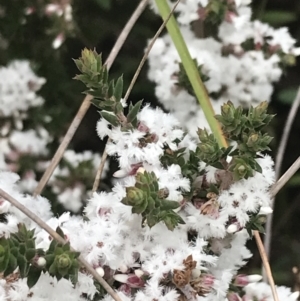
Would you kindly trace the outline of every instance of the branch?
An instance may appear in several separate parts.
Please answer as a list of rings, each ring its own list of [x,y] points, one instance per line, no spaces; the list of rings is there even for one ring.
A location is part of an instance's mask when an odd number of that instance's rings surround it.
[[[254,234],[255,238],[258,248],[263,264],[264,268],[265,268],[266,272],[271,288],[274,301],[279,301],[278,296],[273,278],[271,269],[269,264],[267,255],[265,251],[264,246],[261,239],[259,232],[256,230],[255,229]]]
[[[119,52],[132,29],[138,19],[147,6],[149,0],[141,0],[140,3],[135,10],[126,24],[118,38],[107,59],[105,63],[107,67],[108,71],[109,70]]]
[[[298,157],[298,158],[279,180],[273,185],[270,191],[270,193],[273,199],[274,199],[276,195],[280,190],[289,180],[298,170],[300,167],[300,157]],[[272,225],[273,215],[271,214],[267,216],[266,229],[266,233],[264,242],[265,250],[267,258],[270,258],[270,251],[271,243],[272,229],[271,231]],[[266,281],[266,277],[265,270],[263,270],[263,275],[264,281]],[[274,202],[273,200],[271,203],[271,207],[273,208]]]
[[[177,0],[177,1],[173,7],[173,8],[168,16],[164,21],[154,36],[146,49],[145,53],[133,77],[124,97],[124,102],[126,102],[127,101],[132,90],[140,73],[155,42],[165,27],[167,23],[171,17],[174,11],[181,0]],[[107,147],[105,147],[101,160],[99,168],[98,168],[94,182],[92,191],[94,192],[98,189],[100,182],[101,176],[104,168],[106,157],[107,159]],[[109,138],[107,142],[108,143],[112,140]]]
[[[296,97],[290,110],[285,124],[283,133],[280,142],[275,162],[276,162],[275,169],[276,179],[280,178],[279,177],[281,167],[284,154],[288,140],[288,139],[293,122],[296,116],[296,114],[300,104],[300,89],[299,87]]]
[[[155,42],[160,35],[161,33],[172,16],[176,8],[180,2],[182,0],[177,0],[172,9],[165,20],[164,20],[162,24],[159,28],[154,36],[146,49],[145,53],[135,73],[124,97],[124,101],[126,102],[139,75],[141,71],[141,70],[145,63],[151,50],[152,49]]]
[[[59,163],[64,153],[75,133],[91,104],[92,96],[87,95],[84,99],[79,109],[68,130],[50,163],[43,175],[34,192],[34,196],[41,194],[43,189],[49,180],[55,169]],[[142,0],[135,10],[120,34],[105,63],[109,71],[117,55],[125,42],[125,41],[138,18],[144,10],[147,4],[148,0]]]
[[[57,241],[62,244],[64,244],[68,242],[65,240],[48,225],[35,214],[19,202],[14,198],[0,188],[0,195],[27,216],[43,229]],[[111,288],[107,282],[102,278],[88,262],[80,255],[77,260],[81,263],[81,265],[85,267],[101,285],[107,292],[116,301],[122,301],[115,291]],[[73,247],[71,249],[74,251]]]

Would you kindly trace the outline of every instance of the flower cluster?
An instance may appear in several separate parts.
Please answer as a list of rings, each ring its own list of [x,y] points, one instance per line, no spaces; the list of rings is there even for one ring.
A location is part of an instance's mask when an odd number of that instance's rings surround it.
[[[263,100],[269,101],[273,91],[273,83],[278,81],[283,72],[284,67],[295,63],[295,57],[300,54],[300,48],[295,47],[295,41],[288,32],[287,28],[275,29],[259,21],[251,21],[251,15],[250,0],[242,1],[196,0],[181,1],[175,10],[178,14],[177,20],[181,24],[180,28],[191,55],[195,60],[215,110],[218,113],[222,104],[230,99],[234,104],[248,107]],[[158,99],[167,110],[171,111],[194,137],[198,127],[202,128],[207,126],[203,112],[199,107],[188,82],[184,80],[184,75],[180,66],[180,59],[174,46],[169,36],[165,35],[157,40],[149,56],[149,71],[148,76],[156,85],[155,91]]]
[[[56,35],[52,43],[52,49],[58,49],[63,44],[67,36],[71,34],[74,30],[74,26],[73,19],[71,1],[69,0],[60,0],[58,1],[51,2],[45,5],[37,5],[32,4],[25,9],[25,15],[39,14],[43,15],[50,19],[52,26],[51,30],[48,31],[52,35]]]
[[[36,178],[43,172],[50,163],[49,158],[49,144],[54,140],[46,129],[47,123],[51,120],[51,116],[45,116],[43,124],[25,122],[31,119],[38,112],[33,109],[38,109],[44,102],[43,98],[37,94],[40,89],[46,81],[45,79],[37,76],[31,68],[29,61],[14,61],[6,67],[0,68],[0,143],[0,169],[15,172],[21,175],[21,180],[19,183],[20,190],[27,193],[32,193],[37,186],[37,182]],[[68,150],[64,155],[64,159],[49,182],[51,198],[53,200],[58,200],[66,209],[77,213],[82,207],[83,202],[86,198],[88,192],[92,187],[94,175],[100,163],[101,159],[100,155],[87,151],[80,153],[76,153],[72,150]],[[106,162],[105,171],[107,170],[108,165]]]
[[[52,217],[47,200],[38,197],[43,206],[36,206],[37,199],[19,194],[14,185],[17,178],[14,174],[1,173],[1,187],[34,211],[44,218],[52,228],[60,227],[66,240],[93,266],[100,275],[116,289],[122,300],[128,301],[177,300],[224,300],[249,295],[252,299],[248,284],[261,280],[258,276],[237,275],[238,271],[252,255],[244,246],[252,230],[261,230],[265,214],[272,212],[269,207],[270,197],[268,191],[274,180],[273,162],[269,156],[256,156],[256,151],[267,146],[258,139],[248,139],[255,135],[261,137],[256,127],[262,128],[271,119],[264,104],[250,109],[247,115],[229,103],[224,105],[219,119],[228,138],[243,139],[243,134],[248,136],[243,147],[223,149],[208,146],[213,142],[208,133],[200,132],[200,143],[193,139],[180,128],[177,119],[157,108],[153,109],[146,105],[137,111],[132,104],[127,115],[123,110],[124,106],[121,97],[123,84],[109,84],[107,75],[97,85],[87,73],[83,72],[82,80],[96,93],[95,102],[99,107],[105,106],[107,110],[98,123],[97,130],[101,138],[109,134],[111,139],[107,148],[109,154],[118,158],[120,169],[115,174],[118,180],[111,192],[95,192],[85,205],[83,217],[70,215],[66,213],[59,217]],[[62,288],[55,279],[66,276],[65,269],[76,265],[76,256],[69,259],[58,249],[50,259],[45,255],[47,269],[41,272],[36,284],[32,288],[28,288],[18,272],[11,282],[6,276],[0,283],[6,298],[15,292],[14,301],[24,300],[24,292],[34,300],[50,300],[49,296],[58,295]],[[77,283],[68,296],[74,300],[112,300],[83,270],[79,270]],[[3,198],[2,209],[4,215],[3,232],[6,236],[15,231],[20,221],[30,229],[34,227],[31,222],[12,207]],[[81,61],[86,61],[87,70],[93,70],[94,75],[104,74],[100,56],[94,52],[83,50]],[[230,168],[230,162],[251,155],[256,163],[250,174],[242,172],[234,178],[235,170]],[[35,243],[45,254],[55,246],[48,234],[43,230],[36,228]],[[232,115],[238,115],[244,131],[240,134],[233,124],[226,124]],[[291,301],[295,297],[286,289],[281,289]],[[48,297],[43,297],[42,287],[49,288]],[[202,156],[202,150],[206,148],[206,157]],[[50,288],[46,281],[56,284]],[[214,160],[206,160],[209,153]],[[105,89],[112,86],[110,94]],[[75,158],[72,153],[67,156]]]
[[[196,121],[201,115],[183,69],[168,36],[158,40],[150,59],[150,77],[158,81],[157,93],[178,118],[141,102],[127,104],[123,98],[123,79],[109,80],[109,75],[100,55],[94,51],[84,50],[81,58],[74,61],[81,73],[75,77],[86,85],[88,94],[93,95],[93,102],[100,110],[101,117],[97,125],[97,132],[101,140],[108,135],[107,153],[118,161],[119,169],[114,173],[115,184],[111,190],[88,194],[100,157],[90,152],[78,154],[70,150],[66,152],[63,161],[50,180],[51,191],[68,210],[79,212],[86,197],[82,216],[65,212],[60,216],[53,215],[49,201],[44,197],[25,194],[35,186],[35,171],[19,168],[21,154],[47,156],[47,145],[51,138],[42,127],[20,132],[11,120],[15,120],[15,112],[23,112],[38,104],[31,98],[26,105],[16,102],[16,109],[10,111],[5,105],[0,119],[10,125],[0,141],[6,147],[0,173],[0,187],[41,218],[68,242],[64,246],[58,243],[30,219],[11,205],[5,198],[0,197],[0,299],[16,301],[59,301],[63,297],[67,301],[109,301],[113,300],[78,262],[79,253],[113,288],[123,301],[258,301],[272,300],[269,285],[260,282],[261,276],[239,274],[239,269],[244,266],[252,255],[245,245],[254,230],[264,231],[263,225],[267,214],[272,213],[270,189],[275,180],[273,161],[270,156],[261,153],[267,149],[272,138],[260,131],[274,117],[267,113],[267,101],[251,107],[250,102],[259,102],[261,98],[270,99],[272,84],[282,74],[281,66],[298,54],[293,41],[284,30],[277,30],[250,20],[251,12],[248,6],[250,1],[185,0],[178,7],[178,16],[189,47],[198,65],[198,70],[215,105],[220,105],[218,118],[225,137],[233,145],[220,148],[213,134],[198,128],[202,121]],[[299,294],[284,287],[278,287],[281,300],[295,301]],[[52,11],[65,15],[69,1],[52,5]],[[200,24],[203,36],[199,39],[188,28],[191,22]],[[27,182],[21,181],[19,175],[10,171],[27,172]],[[43,170],[48,161],[45,157],[42,162],[36,160],[36,166]],[[179,125],[188,119],[187,132]],[[212,29],[211,38],[206,38],[208,27]],[[249,107],[247,112],[236,103]],[[28,117],[18,114],[18,121]]]

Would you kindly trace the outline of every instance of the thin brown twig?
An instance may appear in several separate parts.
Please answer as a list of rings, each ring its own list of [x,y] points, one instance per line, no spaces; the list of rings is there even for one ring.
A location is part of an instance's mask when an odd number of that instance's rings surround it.
[[[168,21],[172,15],[177,6],[181,0],[178,0],[175,4],[168,17],[162,24],[152,39],[147,48],[142,59],[141,60],[139,65],[126,92],[126,93],[123,99],[125,103],[128,99],[134,85],[139,75],[154,44],[157,39],[166,25]],[[94,192],[98,189],[100,182],[101,176],[104,168],[106,157],[107,159],[107,147],[105,147],[101,160],[99,168],[98,168],[94,182],[92,191]],[[106,142],[109,143],[110,139]]]
[[[10,195],[0,188],[0,195],[27,216],[43,229],[57,241],[62,244],[64,244],[68,242],[64,239],[57,233],[48,225],[35,214]],[[116,301],[122,301],[120,297],[118,295],[110,286],[96,271],[84,258],[80,255],[78,259],[82,266],[84,266],[88,272],[90,272],[94,278],[98,281],[112,298]],[[73,248],[70,249],[74,250]]]
[[[66,149],[74,135],[82,120],[90,106],[92,97],[93,96],[87,95],[84,99],[80,107],[69,128],[67,132],[57,150],[51,161],[50,165],[48,166],[38,184],[34,191],[34,196],[40,195],[42,191],[45,186],[49,180],[56,167],[59,163]]]
[[[271,197],[274,198],[279,191],[299,169],[300,167],[300,157],[298,157],[298,158],[292,165],[272,187],[270,190]],[[270,252],[271,236],[271,231],[269,235],[265,237],[264,244],[266,256],[267,260],[269,257]],[[268,271],[265,267],[264,263],[263,274],[262,272],[264,281],[267,281],[267,279],[270,279],[268,274],[267,276]],[[271,218],[271,222],[270,227],[272,224],[272,220]]]
[[[262,261],[270,284],[274,301],[279,301],[279,300],[272,273],[264,247],[259,233],[256,229],[254,232],[254,235]]]
[[[291,178],[299,169],[300,167],[300,155],[296,160],[291,166],[280,178],[272,187],[270,191],[270,194],[274,197],[281,189]]]
[[[50,165],[47,168],[34,191],[34,196],[41,194],[42,190],[48,182],[55,169],[59,163],[64,153],[75,133],[91,104],[92,96],[87,95],[84,99],[79,109],[68,130],[51,161]],[[149,0],[142,0],[135,10],[123,29],[119,36],[108,57],[105,63],[108,70],[110,69],[116,57],[123,45],[131,30],[139,17],[145,8]]]
[[[108,68],[109,70],[111,66],[119,52],[120,48],[121,48],[120,45],[123,45],[134,25],[142,13],[145,9],[147,5],[149,0],[142,0],[137,7],[126,24],[118,38],[117,42],[112,49],[106,61],[107,70]]]
[[[155,42],[165,27],[167,23],[173,14],[177,6],[180,2],[182,0],[177,0],[177,1],[174,5],[170,13],[166,19],[159,28],[149,44],[139,65],[134,75],[128,88],[124,97],[124,102],[126,102],[127,101],[130,94],[141,71],[153,46]]]
[[[279,178],[282,162],[291,128],[300,104],[300,87],[295,98],[292,106],[289,112],[287,120],[285,124],[281,140],[279,146],[275,161],[275,176],[276,180]],[[266,231],[265,235],[264,244],[265,250],[268,258],[270,258],[270,251],[272,236],[272,227],[273,215],[271,214],[267,216],[266,227],[265,226]],[[270,207],[274,210],[275,196],[271,201]],[[264,280],[266,277],[264,269],[263,272]]]
[[[281,140],[279,146],[275,161],[276,163],[275,167],[275,171],[276,179],[280,178],[279,177],[281,167],[284,154],[288,140],[292,125],[297,113],[300,103],[300,88],[299,88],[288,115],[284,128]]]
[[[101,159],[101,161],[98,169],[96,175],[93,185],[92,192],[94,192],[98,189],[100,182],[100,181],[105,164],[108,155],[107,150],[107,146],[108,144],[111,140],[111,138],[108,138],[104,151],[102,154]]]

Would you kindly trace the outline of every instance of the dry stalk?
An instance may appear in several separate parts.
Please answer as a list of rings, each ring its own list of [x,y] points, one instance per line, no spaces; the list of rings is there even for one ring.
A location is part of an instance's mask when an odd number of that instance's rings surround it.
[[[254,236],[257,244],[261,259],[262,259],[263,265],[266,272],[267,277],[271,288],[274,301],[279,301],[279,300],[272,273],[264,247],[259,232],[256,230],[252,232],[254,232]]]
[[[278,181],[274,184],[270,190],[270,192],[272,199],[274,199],[276,195],[280,190],[289,180],[299,169],[300,167],[300,157],[297,158],[297,159],[292,165]],[[266,234],[264,242],[266,256],[267,260],[269,258],[271,241],[271,236],[272,232],[271,232],[270,228],[272,225],[272,219],[273,218],[269,217],[270,224],[269,225],[268,232],[266,229]],[[264,265],[263,274],[263,278],[265,282],[269,277],[267,274],[267,270]]]
[[[279,145],[278,150],[275,161],[276,165],[275,166],[275,171],[276,179],[278,179],[280,174],[280,171],[284,154],[288,140],[292,125],[297,113],[300,103],[300,88],[299,88],[290,110],[285,124],[281,140]]]
[[[167,23],[171,17],[174,11],[181,0],[177,0],[177,1],[174,5],[169,15],[159,28],[149,44],[145,52],[133,77],[124,97],[124,102],[126,102],[127,101],[132,90],[141,71],[153,46],[155,42],[165,27]],[[100,165],[97,171],[93,186],[93,190],[91,191],[95,192],[98,188],[100,183],[101,176],[104,168],[106,157],[107,159],[107,151],[106,153],[107,148],[105,147],[101,160]],[[109,143],[110,139],[106,142]]]
[[[292,125],[299,107],[300,103],[300,88],[299,88],[295,99],[291,108],[286,122],[284,128],[281,140],[279,146],[275,161],[276,165],[275,166],[275,174],[276,180],[279,178],[282,162],[288,139]],[[270,258],[270,251],[272,236],[272,227],[273,215],[271,214],[267,216],[266,228],[266,232],[264,241],[264,245],[267,257]],[[274,210],[275,197],[271,201],[270,207]],[[266,274],[263,268],[263,275],[265,281],[266,279]],[[276,194],[277,192],[271,190],[271,194],[275,196]],[[277,185],[278,192],[280,189]],[[276,188],[274,187],[271,189],[273,190]]]
[[[42,190],[48,182],[55,169],[59,163],[64,153],[75,133],[91,104],[92,96],[87,95],[84,99],[78,111],[61,143],[52,159],[50,164],[47,168],[38,184],[34,192],[34,196],[41,194]],[[144,10],[149,0],[142,0],[135,10],[120,34],[105,63],[109,71],[116,57],[123,45],[127,37],[131,31],[134,25],[141,14]]]
[[[27,216],[43,229],[47,232],[57,241],[62,244],[63,244],[67,243],[65,239],[64,239],[57,233],[48,225],[35,214],[30,210],[27,208],[14,198],[0,188],[0,195]],[[85,267],[87,271],[91,273],[94,278],[98,281],[112,298],[116,301],[122,301],[115,291],[109,285],[95,270],[82,256],[79,256],[78,260],[81,264],[81,265]],[[70,248],[73,250],[75,249]]]

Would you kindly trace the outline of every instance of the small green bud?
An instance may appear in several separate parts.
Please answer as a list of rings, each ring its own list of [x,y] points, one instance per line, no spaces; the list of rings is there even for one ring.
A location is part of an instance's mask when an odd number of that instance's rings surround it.
[[[258,114],[256,115],[263,115],[261,114],[266,113],[268,106],[268,102],[266,101],[261,102],[257,107],[256,106],[254,110],[256,111],[254,112]]]
[[[223,105],[221,109],[222,115],[225,114],[223,115],[227,115],[230,111],[230,105],[227,103],[223,104]]]
[[[238,168],[238,171],[241,175],[244,174],[245,170],[246,169],[244,165],[240,165]]]
[[[144,195],[143,191],[137,188],[133,187],[129,187],[127,190],[127,197],[131,199],[131,200],[136,202],[139,203],[140,203],[140,200],[143,199]]]
[[[62,254],[60,255],[56,258],[57,268],[60,269],[66,269],[70,267],[71,267],[72,263],[72,261],[68,255],[66,254]]]

